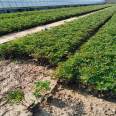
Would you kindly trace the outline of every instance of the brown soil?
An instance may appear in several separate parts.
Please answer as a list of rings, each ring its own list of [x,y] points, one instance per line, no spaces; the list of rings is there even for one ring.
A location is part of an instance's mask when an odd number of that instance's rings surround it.
[[[32,63],[15,61],[14,62],[8,61],[0,61],[0,116],[2,116],[4,113],[4,116],[16,116],[16,114],[18,115],[25,111],[27,108],[28,107],[35,102],[35,103],[39,102],[39,98],[38,100],[33,94],[34,90],[34,83],[39,80],[49,80],[51,84],[51,90],[53,86],[54,87],[56,80],[52,79],[52,75],[51,77],[53,71],[52,70],[48,70],[46,67],[38,66]],[[15,89],[17,88],[21,88],[25,95],[23,96],[25,97],[21,104],[17,104],[19,105],[9,104],[6,98],[8,92]],[[27,113],[26,112],[24,116],[26,116]]]
[[[35,81],[42,80],[49,80],[51,83],[51,90],[53,90],[53,89],[57,83],[57,80],[54,80],[52,76],[53,74],[53,70],[48,69],[45,67],[39,66],[36,64],[28,62],[10,61],[5,61],[0,61],[0,116],[50,116],[116,116],[116,103],[114,102],[109,102],[105,100],[87,94],[83,92],[83,93],[77,90],[70,89],[60,84],[50,93],[48,98],[43,101],[38,105],[35,106],[32,110],[32,112],[29,111],[28,108],[34,101],[36,101],[36,105],[40,101],[33,96],[33,86]],[[25,99],[19,104],[10,104],[5,97],[9,91],[16,89],[17,88],[21,88],[22,90],[25,94]]]
[[[116,116],[116,103],[106,101],[102,99],[95,97],[92,96],[84,93],[84,94],[76,90],[72,90],[67,88],[62,87],[62,85],[60,85],[57,89],[47,100],[48,101],[44,101],[38,109],[39,109],[37,113],[36,111],[34,114],[34,116]]]

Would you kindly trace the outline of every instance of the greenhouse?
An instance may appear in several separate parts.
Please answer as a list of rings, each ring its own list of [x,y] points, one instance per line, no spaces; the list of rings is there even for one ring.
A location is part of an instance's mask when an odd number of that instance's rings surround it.
[[[99,3],[97,4],[103,3],[106,1],[104,0],[99,0],[95,1],[91,0],[0,0],[0,9],[4,10],[2,9],[17,8],[21,8],[36,7],[51,6],[57,6],[72,5],[83,5],[83,4],[85,5],[90,4],[94,4]]]

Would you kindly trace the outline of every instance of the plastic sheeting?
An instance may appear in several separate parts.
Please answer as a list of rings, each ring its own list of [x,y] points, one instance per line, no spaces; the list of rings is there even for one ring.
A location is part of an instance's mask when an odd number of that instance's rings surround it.
[[[0,0],[0,9],[9,8],[25,7],[31,7],[46,6],[52,6],[67,5],[71,5],[82,4],[80,5],[85,4],[89,4],[102,3],[106,1],[104,0]]]

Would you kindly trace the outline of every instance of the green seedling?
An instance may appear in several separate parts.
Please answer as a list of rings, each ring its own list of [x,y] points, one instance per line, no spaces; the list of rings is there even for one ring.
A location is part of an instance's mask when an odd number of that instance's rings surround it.
[[[10,91],[8,94],[7,98],[10,103],[19,103],[23,100],[24,96],[24,93],[19,89],[15,89],[17,90]]]
[[[39,97],[44,93],[49,90],[50,90],[50,82],[48,81],[38,81],[36,82],[35,83],[35,88],[34,95],[37,97]]]

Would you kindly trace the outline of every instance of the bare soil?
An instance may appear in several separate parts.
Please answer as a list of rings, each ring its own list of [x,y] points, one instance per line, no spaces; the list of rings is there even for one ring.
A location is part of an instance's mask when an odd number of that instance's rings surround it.
[[[116,103],[114,102],[109,102],[105,100],[95,97],[91,95],[89,95],[85,93],[80,92],[76,90],[72,90],[68,88],[66,88],[61,85],[59,86],[58,86],[56,91],[45,101],[39,107],[37,112],[34,112],[34,116],[116,116]]]
[[[111,102],[89,95],[84,92],[80,92],[79,90],[75,90],[64,86],[62,84],[57,84],[57,79],[56,81],[53,77],[53,70],[46,68],[48,67],[38,66],[39,65],[32,63],[34,62],[11,61],[7,60],[2,60],[4,61],[0,61],[0,116],[116,116],[116,102]],[[38,99],[33,96],[33,92],[34,88],[33,87],[34,83],[39,80],[49,80],[51,84],[51,86],[50,84],[51,90],[47,99],[43,100],[42,102]],[[16,88],[20,88],[25,94],[25,99],[19,104],[11,104],[7,101],[6,96],[9,91],[16,89]],[[34,101],[37,105],[30,110],[30,112],[28,108]]]
[[[14,116],[18,115],[18,116],[23,114],[25,116],[30,112],[26,111],[29,106],[34,103],[36,103],[40,101],[40,99],[38,99],[33,95],[34,89],[34,84],[36,81],[43,80],[49,80],[51,84],[51,90],[52,88],[56,82],[56,80],[52,79],[52,75],[51,77],[53,71],[52,70],[48,70],[46,67],[38,66],[32,63],[25,62],[13,61],[0,61],[0,116],[2,116],[4,113],[4,116]],[[6,98],[8,92],[12,90],[16,90],[14,89],[19,88],[24,92],[25,95],[23,96],[25,97],[23,101],[19,104],[15,105],[16,104],[9,104]]]

